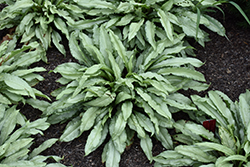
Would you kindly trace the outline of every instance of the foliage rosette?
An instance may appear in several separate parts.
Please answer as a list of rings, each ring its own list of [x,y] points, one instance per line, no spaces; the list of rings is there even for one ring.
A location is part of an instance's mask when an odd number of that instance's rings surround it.
[[[4,41],[0,46],[0,103],[5,104],[17,104],[20,100],[25,104],[25,100],[23,96],[27,97],[31,97],[35,99],[37,95],[38,96],[43,97],[49,99],[48,97],[38,90],[32,87],[40,81],[45,80],[41,75],[34,73],[37,72],[47,71],[44,67],[27,68],[32,64],[46,58],[44,49],[36,42],[31,43],[28,45],[24,45],[20,48],[16,48],[17,38],[14,36],[13,40],[9,41]]]
[[[192,141],[187,145],[182,145],[175,147],[174,151],[167,151],[160,154],[154,158],[156,167],[161,166],[167,166],[171,165],[176,166],[188,166],[192,165],[201,166],[205,166],[205,165],[213,167],[225,166],[229,167],[238,166],[249,166],[250,162],[249,159],[250,153],[250,149],[249,144],[250,140],[249,133],[250,129],[249,123],[250,105],[249,103],[250,93],[248,89],[246,93],[242,93],[239,97],[239,101],[233,102],[228,96],[223,93],[219,91],[209,91],[207,97],[201,97],[197,95],[192,95],[192,100],[197,106],[200,110],[199,112],[203,112],[211,118],[216,119],[217,123],[217,131],[215,132],[217,141],[213,141],[207,137],[207,141],[199,142],[195,141],[186,135],[183,141]]]
[[[9,5],[0,12],[0,23],[1,21],[0,29],[16,27],[15,32],[20,36],[22,36],[21,43],[26,43],[31,41],[38,40],[42,43],[43,47],[47,50],[50,45],[51,47],[51,40],[53,43],[61,53],[65,55],[66,53],[64,46],[60,43],[62,39],[62,34],[66,36],[67,40],[69,37],[69,33],[70,29],[67,22],[72,20],[76,21],[84,18],[80,9],[73,1],[65,0],[51,0],[53,1],[45,0],[20,0],[12,1],[2,0],[0,3],[6,2]]]
[[[204,0],[200,1],[186,0],[139,0],[127,0],[123,1],[111,0],[74,0],[78,5],[82,7],[86,17],[86,20],[82,20],[68,23],[75,29],[92,29],[93,26],[97,24],[99,25],[104,24],[106,28],[111,28],[121,32],[122,38],[127,43],[126,48],[134,48],[134,46],[139,47],[142,51],[149,43],[155,50],[156,48],[157,41],[167,38],[172,41],[179,34],[183,33],[188,37],[195,38],[202,46],[208,39],[208,34],[204,30],[200,29],[199,25],[203,25],[212,31],[216,32],[220,35],[225,36],[225,30],[220,22],[205,13],[212,10],[207,7],[212,7],[217,8],[220,3],[214,0]]]
[[[205,80],[203,75],[195,70],[194,67],[198,67],[204,64],[195,58],[179,57],[175,57],[175,48],[178,44],[182,44],[182,37],[175,38],[173,42],[168,39],[160,40],[156,45],[156,50],[150,47],[142,53],[138,53],[136,49],[132,51],[127,50],[118,36],[110,29],[108,29],[102,26],[96,30],[100,35],[92,38],[82,32],[76,31],[71,34],[69,45],[74,57],[79,60],[80,64],[71,62],[60,65],[53,71],[62,75],[58,82],[65,85],[52,93],[57,96],[57,100],[51,106],[47,103],[43,104],[43,115],[48,117],[48,121],[53,124],[70,120],[64,132],[60,138],[61,141],[68,142],[80,136],[85,131],[91,130],[85,148],[86,156],[101,145],[108,136],[110,136],[109,142],[105,145],[102,156],[102,160],[106,162],[106,166],[114,167],[119,165],[120,158],[126,146],[131,144],[133,136],[136,134],[140,140],[140,144],[148,159],[152,162],[152,145],[151,136],[156,137],[166,149],[173,149],[173,143],[171,137],[166,128],[172,128],[173,124],[172,113],[182,110],[196,110],[190,99],[181,94],[176,92],[180,89],[189,89],[202,90],[206,89],[208,85],[203,83]],[[38,105],[34,99],[28,102],[32,104],[37,104],[37,108],[41,108],[40,103]],[[98,41],[105,48],[99,48],[94,44]],[[187,47],[183,47],[183,51]]]
[[[15,105],[11,107],[0,103],[0,164],[1,167],[12,167],[16,166],[23,167],[29,167],[33,166],[40,167],[53,167],[51,166],[66,167],[59,163],[54,163],[48,164],[45,162],[48,158],[52,158],[57,161],[61,161],[61,158],[56,156],[47,156],[39,155],[41,152],[50,147],[58,140],[53,138],[48,140],[43,143],[37,148],[35,148],[31,153],[30,150],[34,139],[30,136],[34,135],[39,134],[43,135],[43,131],[47,129],[50,124],[46,122],[46,118],[39,119],[35,121],[31,122],[27,121],[25,117],[20,114],[19,110],[17,110]]]

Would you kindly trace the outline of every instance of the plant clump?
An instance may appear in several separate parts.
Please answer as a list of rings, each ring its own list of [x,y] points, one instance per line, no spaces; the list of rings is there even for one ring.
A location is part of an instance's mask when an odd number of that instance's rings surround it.
[[[77,21],[75,20],[84,19],[81,10],[73,1],[63,0],[51,0],[53,1],[45,0],[24,0],[10,1],[2,0],[1,3],[5,2],[9,5],[3,9],[0,13],[0,29],[16,27],[15,32],[18,36],[21,36],[21,43],[26,43],[37,40],[40,41],[45,49],[46,51],[50,47],[52,42],[61,53],[65,55],[66,53],[64,46],[60,43],[62,39],[62,34],[69,38],[70,28],[67,23],[72,20]]]
[[[152,47],[140,54],[134,51],[128,51],[114,32],[101,26],[98,30],[100,35],[98,39],[91,39],[86,34],[80,33],[73,33],[70,40],[70,49],[76,52],[75,48],[82,48],[78,50],[81,64],[71,62],[59,65],[53,72],[58,72],[63,76],[58,81],[65,86],[56,91],[57,101],[48,106],[43,112],[44,116],[49,117],[48,121],[53,124],[70,120],[64,132],[60,138],[61,141],[68,142],[80,136],[84,131],[91,130],[85,149],[86,156],[102,144],[108,135],[112,138],[109,141],[105,146],[102,157],[107,166],[118,166],[121,154],[124,150],[126,146],[131,144],[131,140],[136,133],[141,141],[141,146],[150,161],[152,161],[152,142],[149,136],[154,136],[164,145],[166,149],[173,149],[173,143],[166,127],[172,128],[172,113],[180,111],[181,109],[190,110],[196,109],[188,98],[177,92],[180,88],[201,90],[206,89],[207,85],[203,83],[205,80],[202,74],[189,67],[190,64],[198,67],[204,63],[194,58],[180,58],[173,56],[175,54],[173,46],[179,47],[177,43],[181,44],[181,38],[176,38],[174,44],[168,39],[157,42],[156,52]],[[101,43],[106,40],[106,44],[102,44],[108,46],[105,50],[99,50],[93,43],[97,40]],[[81,39],[82,45],[76,45],[78,39]],[[32,104],[37,102],[36,100],[28,102]]]

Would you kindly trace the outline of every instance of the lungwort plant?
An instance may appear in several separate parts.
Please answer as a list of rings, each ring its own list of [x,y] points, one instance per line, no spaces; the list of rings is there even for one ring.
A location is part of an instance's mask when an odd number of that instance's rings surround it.
[[[23,96],[35,98],[38,96],[44,97],[50,99],[38,90],[31,87],[44,79],[43,77],[38,74],[33,73],[36,72],[46,71],[46,68],[39,67],[31,68],[27,69],[27,67],[36,62],[37,62],[43,58],[45,58],[45,53],[43,48],[36,42],[31,43],[28,45],[23,45],[20,49],[15,49],[17,40],[15,36],[12,41],[4,41],[0,46],[0,103],[5,104],[13,104],[11,103],[17,104],[20,100],[25,104],[25,100]]]
[[[126,48],[132,47],[132,49],[136,46],[144,50],[147,46],[147,44],[151,45],[156,50],[157,41],[168,38],[172,42],[178,34],[184,33],[188,37],[195,38],[202,46],[208,39],[208,34],[198,26],[201,24],[220,35],[225,36],[225,31],[220,22],[205,13],[212,10],[207,7],[216,7],[217,9],[220,3],[214,0],[202,0],[198,1],[188,0],[142,0],[127,0],[123,1],[115,0],[74,0],[80,7],[81,5],[86,16],[86,20],[82,20],[68,23],[75,29],[87,29],[91,28],[96,24],[104,24],[106,28],[111,28],[122,32],[122,40],[125,40],[127,44]]]
[[[14,1],[0,0],[0,3],[7,2],[9,5],[3,9],[0,13],[0,29],[16,27],[16,33],[22,37],[21,42],[25,43],[36,40],[40,40],[46,50],[51,44],[51,39],[53,43],[61,53],[65,54],[65,50],[61,42],[62,38],[61,34],[64,34],[69,39],[69,28],[67,22],[70,21],[74,21],[78,20],[83,17],[80,9],[73,1],[67,0],[51,0],[53,1],[45,0],[18,0]]]
[[[16,106],[12,106],[11,108],[4,104],[0,104],[0,167],[16,167],[14,166],[22,167],[65,167],[64,165],[57,163],[52,163],[47,165],[45,161],[49,158],[52,158],[57,161],[61,161],[61,158],[54,156],[44,156],[39,154],[46,149],[52,146],[58,139],[50,139],[46,141],[37,148],[35,148],[31,153],[30,150],[34,139],[30,136],[38,134],[44,135],[42,131],[47,129],[49,127],[49,123],[46,122],[46,118],[40,119],[33,122],[26,121],[26,119],[20,114],[18,110],[16,110]]]
[[[204,64],[195,58],[176,57],[174,56],[179,50],[179,44],[182,44],[183,35],[176,37],[172,41],[168,39],[161,40],[156,43],[156,49],[150,47],[140,54],[134,50],[127,50],[117,35],[111,30],[102,26],[98,29],[100,36],[97,38],[92,38],[81,32],[72,32],[69,45],[74,57],[78,59],[80,64],[71,62],[60,65],[53,71],[62,75],[58,82],[65,85],[52,93],[57,96],[57,101],[49,105],[48,103],[37,103],[34,99],[28,102],[37,106],[37,108],[41,108],[41,104],[49,106],[43,111],[43,115],[48,117],[48,121],[53,124],[70,120],[59,141],[68,142],[78,137],[85,131],[91,130],[85,148],[85,155],[89,154],[100,146],[109,135],[110,137],[109,141],[105,145],[102,156],[103,162],[106,162],[106,166],[111,167],[119,166],[119,162],[122,154],[126,146],[131,144],[133,136],[137,134],[142,148],[149,160],[152,161],[152,144],[151,137],[156,137],[166,149],[173,149],[173,143],[171,137],[166,128],[172,126],[172,113],[177,112],[182,109],[189,110],[196,110],[189,98],[175,91],[183,88],[189,89],[203,90],[207,88],[207,84],[201,83],[205,80],[202,74],[194,70],[193,66],[198,67]],[[103,48],[100,49],[94,45],[94,41],[102,44]]]
[[[218,131],[216,131],[216,135],[219,140],[217,141],[212,141],[208,138],[207,141],[199,142],[194,142],[194,140],[189,140],[191,145],[181,145],[176,147],[174,151],[168,151],[164,152],[157,156],[154,160],[158,162],[154,166],[192,166],[190,165],[197,166],[224,167],[239,167],[243,166],[247,167],[250,166],[250,126],[249,122],[250,112],[250,93],[247,89],[247,91],[239,96],[239,101],[233,102],[223,93],[219,91],[211,91],[207,94],[210,96],[202,98],[196,95],[192,95],[192,99],[199,109],[206,114],[217,121],[218,125]],[[187,139],[184,141],[188,141]]]

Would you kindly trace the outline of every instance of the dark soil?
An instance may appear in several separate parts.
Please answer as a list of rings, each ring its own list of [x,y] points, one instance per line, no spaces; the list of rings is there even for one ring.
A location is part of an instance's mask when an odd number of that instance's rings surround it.
[[[211,41],[206,44],[205,48],[197,44],[194,44],[196,49],[197,58],[206,63],[202,67],[197,70],[203,73],[207,81],[210,85],[209,90],[219,90],[225,93],[233,100],[237,100],[238,96],[246,90],[250,88],[250,29],[242,28],[235,25],[239,18],[234,18],[233,15],[226,12],[226,18],[224,23],[222,14],[216,14],[215,18],[221,21],[226,29],[228,40],[224,37],[221,37],[213,32],[209,32]],[[101,161],[101,157],[103,145],[88,156],[84,156],[84,148],[89,132],[85,132],[78,138],[72,142],[64,143],[58,142],[49,149],[43,152],[44,155],[57,155],[63,157],[62,163],[69,166],[78,167],[100,167],[105,166]],[[41,73],[45,79],[44,81],[36,85],[35,87],[54,100],[50,93],[61,85],[55,82],[61,75],[52,73],[48,74],[49,71],[54,69],[56,66],[65,62],[76,61],[69,54],[65,57],[58,52],[55,48],[51,48],[47,53],[48,63],[40,62],[35,64],[34,66],[42,66],[46,68],[48,72]],[[154,167],[147,159],[140,147],[140,142],[136,137],[133,144],[123,153],[121,158],[120,167]],[[52,125],[49,129],[44,132],[44,136],[39,135],[35,136],[34,147],[36,147],[47,139],[54,138],[59,138],[63,131],[67,123],[62,124]],[[40,117],[41,112],[27,105],[23,106],[20,106],[22,113],[26,115],[29,120],[34,120]],[[163,151],[164,149],[158,141],[153,140],[153,154],[156,155]],[[204,96],[207,91],[199,93],[199,95]],[[197,92],[188,91],[187,93],[195,93]]]

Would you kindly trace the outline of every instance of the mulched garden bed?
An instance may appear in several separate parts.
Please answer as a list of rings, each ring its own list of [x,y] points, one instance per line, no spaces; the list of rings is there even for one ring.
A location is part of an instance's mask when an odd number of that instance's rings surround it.
[[[210,37],[211,41],[206,44],[205,48],[195,43],[193,45],[196,49],[197,58],[206,63],[201,68],[196,69],[205,75],[207,82],[211,84],[208,90],[220,90],[229,96],[233,101],[236,100],[241,93],[245,92],[246,89],[250,89],[250,28],[243,28],[236,25],[238,18],[234,18],[232,14],[229,14],[226,10],[225,15],[225,21],[223,21],[223,15],[220,13],[214,15],[224,26],[226,28],[228,40],[224,37],[221,37],[214,33],[210,32]],[[76,167],[100,167],[105,166],[101,161],[101,155],[104,144],[88,156],[84,156],[84,148],[89,132],[85,132],[78,138],[72,142],[64,143],[58,142],[42,153],[45,155],[57,155],[65,158],[61,162],[66,165]],[[41,66],[47,69],[47,72],[41,73],[45,79],[44,81],[39,83],[34,87],[47,95],[53,100],[56,100],[49,94],[61,85],[55,81],[61,76],[59,74],[47,73],[58,65],[67,62],[75,61],[68,51],[65,57],[53,47],[47,51],[48,63],[40,62],[33,65],[34,66]],[[152,167],[153,165],[147,159],[142,150],[138,139],[134,137],[134,143],[123,153],[121,158],[120,167]],[[43,136],[39,135],[35,136],[34,147],[36,147],[47,139],[60,137],[67,123],[62,124],[52,125],[49,129],[45,131]],[[42,113],[38,110],[34,109],[28,105],[19,105],[20,110],[28,119],[33,120],[37,119]],[[156,155],[165,150],[157,140],[153,139],[153,154]],[[199,92],[186,91],[185,94],[188,95],[195,93],[204,96],[207,91],[203,92]],[[7,31],[0,31],[0,37],[2,38]],[[184,116],[179,114],[176,115],[176,119]]]

